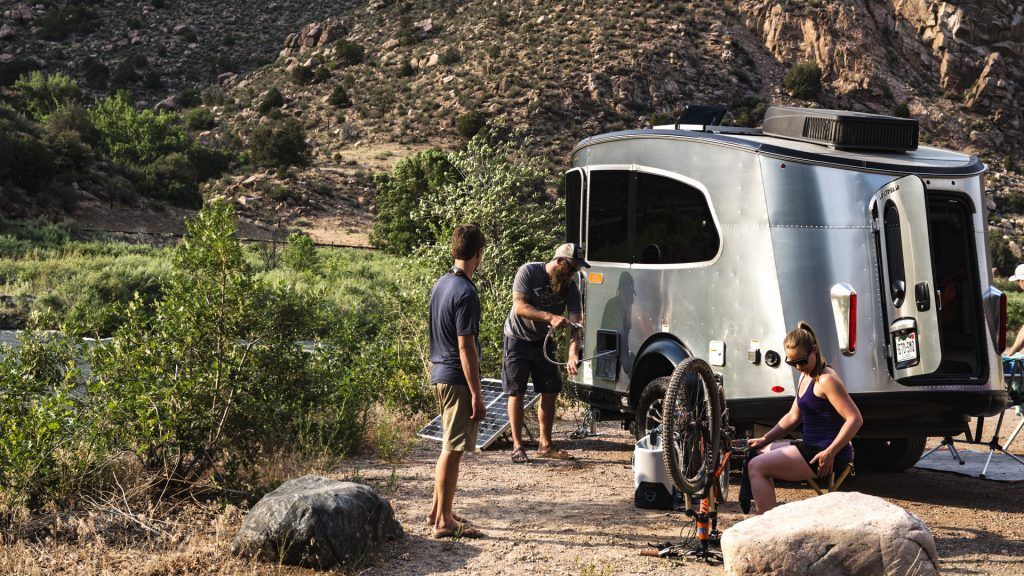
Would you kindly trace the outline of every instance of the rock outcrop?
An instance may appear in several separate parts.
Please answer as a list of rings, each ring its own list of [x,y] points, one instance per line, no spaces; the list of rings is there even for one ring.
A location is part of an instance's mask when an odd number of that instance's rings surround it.
[[[825,495],[779,506],[762,515],[742,521],[723,532],[722,543],[726,575],[731,576],[771,574],[791,576],[829,576],[837,574],[852,576],[925,576],[938,574],[938,557],[932,534],[922,520],[913,514],[880,498],[857,493],[834,492]]]
[[[287,481],[259,501],[247,515],[231,546],[232,554],[270,562],[314,567],[325,569],[359,560],[385,542],[402,537],[403,531],[387,501],[382,499],[368,486],[310,475]]]

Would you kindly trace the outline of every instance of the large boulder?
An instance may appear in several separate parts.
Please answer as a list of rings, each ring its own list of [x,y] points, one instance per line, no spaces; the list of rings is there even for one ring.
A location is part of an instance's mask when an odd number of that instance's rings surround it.
[[[787,576],[792,575],[901,576],[907,574],[922,576],[938,574],[938,557],[932,535],[922,520],[913,514],[880,498],[859,493],[834,492],[822,496],[778,506],[765,514],[742,521],[725,531],[721,539],[726,575],[760,575]]]
[[[343,565],[362,558],[385,541],[403,537],[402,527],[395,519],[391,505],[368,486],[310,475],[287,481],[259,501],[248,514],[231,545],[232,554],[245,557],[254,557],[265,561],[327,569],[339,564]]]

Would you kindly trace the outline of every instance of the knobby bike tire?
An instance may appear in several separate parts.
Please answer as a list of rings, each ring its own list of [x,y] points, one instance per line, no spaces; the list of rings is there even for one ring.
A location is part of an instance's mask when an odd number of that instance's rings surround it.
[[[671,375],[664,402],[663,460],[670,477],[679,490],[694,497],[706,497],[711,486],[710,481],[720,458],[720,416],[719,397],[712,370],[706,362],[698,358],[688,358],[679,364]]]

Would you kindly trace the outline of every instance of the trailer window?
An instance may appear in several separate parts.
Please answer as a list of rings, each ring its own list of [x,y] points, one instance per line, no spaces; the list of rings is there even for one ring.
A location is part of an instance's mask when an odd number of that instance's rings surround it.
[[[582,214],[582,172],[578,169],[567,172],[564,178],[566,206],[566,220],[565,224],[566,234],[565,242],[570,242],[582,244],[581,226]]]
[[[892,200],[886,202],[883,220],[887,254],[887,265],[889,277],[888,286],[893,304],[897,307],[901,306],[906,293],[906,278],[899,213],[897,206]]]
[[[634,262],[648,264],[668,264],[702,262],[713,259],[719,250],[720,237],[705,196],[700,190],[674,179],[647,173],[637,173],[636,198],[637,217]]]
[[[621,170],[595,170],[590,172],[589,179],[590,190],[589,197],[589,219],[587,255],[588,259],[606,262],[629,262],[630,254],[628,232],[628,208],[630,177],[630,172]]]

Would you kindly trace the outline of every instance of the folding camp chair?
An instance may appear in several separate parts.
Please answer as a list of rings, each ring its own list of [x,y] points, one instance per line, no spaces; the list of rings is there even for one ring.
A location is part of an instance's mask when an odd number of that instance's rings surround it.
[[[816,479],[809,479],[806,481],[815,491],[818,495],[822,495],[826,493],[830,493],[838,490],[847,477],[851,476],[855,476],[854,462],[850,462],[839,472],[838,479],[834,468],[829,474],[827,487],[821,488]]]
[[[988,446],[989,450],[985,465],[978,477],[984,479],[994,454],[997,450],[1013,459],[1020,464],[1024,466],[1024,460],[1006,449],[1014,440],[1024,426],[1024,414],[1022,414],[1022,405],[1024,405],[1024,358],[1003,356],[1003,365],[1004,377],[1010,401],[1007,407],[1016,407],[1016,413],[1021,419],[1014,431],[1007,439],[1005,443],[999,443],[999,437],[1006,410],[1000,411],[995,429],[990,440],[986,442],[982,440],[984,417],[978,417],[973,435],[970,429],[966,428],[963,433],[966,439],[955,439],[950,436],[944,437],[940,444],[922,455],[921,460],[943,448],[948,449],[953,458],[963,465],[964,460],[957,450],[954,443]]]

